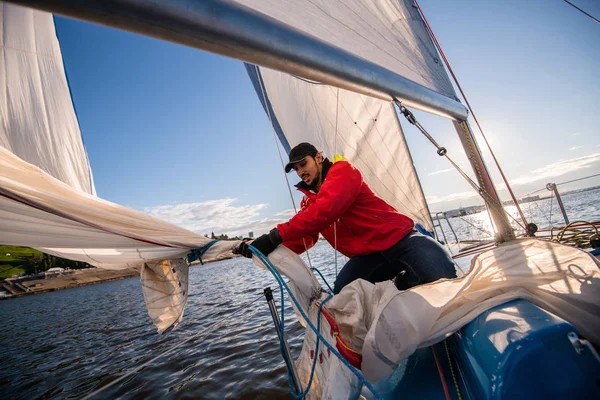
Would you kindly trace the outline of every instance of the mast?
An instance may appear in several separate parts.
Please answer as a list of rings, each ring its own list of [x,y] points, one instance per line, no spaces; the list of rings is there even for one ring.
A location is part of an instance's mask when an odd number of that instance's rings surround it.
[[[459,136],[462,145],[473,169],[481,190],[481,194],[490,213],[496,232],[496,241],[503,242],[515,239],[515,233],[508,219],[507,214],[502,205],[502,203],[485,164],[479,146],[467,121],[453,121],[454,126]]]
[[[485,163],[471,127],[466,120],[453,121],[454,126],[458,134],[464,150],[470,162],[479,185],[481,195],[490,214],[496,233],[495,238],[497,242],[503,242],[515,239],[515,234],[501,201]],[[419,13],[420,17],[428,32],[430,39],[441,55],[448,69],[450,68],[447,60],[417,0],[412,0]],[[452,74],[455,79],[457,78]]]
[[[466,120],[468,112],[461,103],[414,82],[380,66],[323,41],[263,14],[230,0],[172,0],[163,2],[148,0],[114,0],[92,1],[70,0],[10,0],[14,3],[157,38],[208,51],[341,88],[390,101],[395,97],[406,106],[458,120]]]

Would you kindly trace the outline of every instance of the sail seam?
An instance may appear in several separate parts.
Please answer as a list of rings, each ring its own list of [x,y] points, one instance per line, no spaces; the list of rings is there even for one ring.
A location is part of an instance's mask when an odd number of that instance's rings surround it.
[[[60,58],[52,55],[43,53],[36,51],[30,51],[25,49],[17,48],[9,46],[4,45],[0,45],[0,48],[12,50],[23,53],[35,55],[53,59],[58,60],[60,60]],[[35,38],[34,41],[35,43]]]

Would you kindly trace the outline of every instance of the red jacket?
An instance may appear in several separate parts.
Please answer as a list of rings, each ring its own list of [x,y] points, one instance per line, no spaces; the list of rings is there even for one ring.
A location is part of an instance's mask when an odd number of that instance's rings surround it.
[[[324,165],[323,174],[325,178],[318,193],[311,190],[302,182],[295,186],[306,195],[301,203],[301,210],[287,223],[279,224],[277,228],[285,246],[299,254],[314,245],[318,239],[319,231],[330,244],[347,257],[351,257],[386,250],[399,241],[414,229],[414,223],[412,219],[400,213],[373,192],[363,179],[361,172],[347,161],[338,161],[333,164]]]

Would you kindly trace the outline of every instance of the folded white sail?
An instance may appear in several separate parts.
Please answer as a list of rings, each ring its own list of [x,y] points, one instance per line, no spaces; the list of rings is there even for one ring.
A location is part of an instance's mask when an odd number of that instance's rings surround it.
[[[0,244],[35,247],[49,253],[106,268],[123,268],[135,265],[141,265],[144,261],[184,256],[192,248],[200,247],[209,242],[207,238],[133,210],[103,200],[95,196],[91,173],[65,75],[62,57],[51,14],[5,3],[0,3],[0,18],[1,68],[5,73],[0,75],[0,225]],[[218,252],[221,246],[215,246],[210,253]]]
[[[392,282],[373,284],[359,279],[346,287],[327,304],[328,308],[336,318],[342,332],[359,332],[349,339],[351,343],[362,348],[362,371],[370,381],[376,381],[390,374],[399,361],[413,353],[416,348],[429,346],[442,340],[468,323],[485,311],[498,305],[517,299],[524,299],[568,321],[586,338],[596,344],[600,342],[600,262],[593,256],[582,250],[561,244],[535,239],[524,239],[507,243],[482,253],[472,260],[470,271],[464,277],[418,286],[406,291],[398,291]],[[356,326],[365,328],[368,333],[361,332],[356,330]],[[362,302],[363,298],[369,298],[370,302]]]
[[[375,382],[391,374],[400,360],[412,354],[417,348],[429,346],[442,340],[458,330],[482,313],[498,305],[517,299],[524,299],[568,321],[585,337],[594,343],[600,343],[600,262],[585,251],[561,244],[535,239],[524,239],[500,245],[477,256],[472,260],[470,271],[463,277],[456,279],[444,279],[400,292],[391,281],[374,284],[361,279],[352,282],[323,306],[335,319],[343,338],[351,347],[362,352],[362,372],[369,381]],[[324,301],[327,294],[315,299],[315,288],[311,284],[310,271],[299,257],[289,250],[281,246],[268,257],[283,275],[293,272],[289,277],[295,288],[306,291],[297,295],[304,311],[316,325],[318,300]],[[315,393],[328,393],[343,380],[346,392],[351,392],[357,383],[346,366],[336,362],[322,344],[311,391]],[[307,382],[315,352],[315,334],[307,334],[297,366],[304,384]],[[335,345],[336,339],[332,337],[326,319],[322,318],[321,334]],[[311,299],[310,305],[305,307],[302,299]],[[341,396],[331,398],[353,398]]]
[[[123,268],[142,264],[146,261],[185,257],[190,249],[201,247],[212,241],[205,237],[131,209],[107,201],[86,193],[76,190],[54,178],[37,167],[27,163],[5,149],[0,148],[0,244],[42,248],[46,252],[75,260],[84,261],[96,266],[106,268]],[[236,242],[218,242],[209,249],[205,257],[211,258],[232,248]]]

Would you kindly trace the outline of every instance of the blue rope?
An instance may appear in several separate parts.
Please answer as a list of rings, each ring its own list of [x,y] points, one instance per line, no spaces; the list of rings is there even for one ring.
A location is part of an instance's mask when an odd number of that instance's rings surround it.
[[[333,289],[327,281],[321,272],[315,267],[311,267],[311,270],[316,271],[320,276],[325,284],[326,284],[330,291],[330,293],[333,293]]]
[[[188,252],[187,258],[187,262],[190,263],[196,260],[200,261],[201,265],[205,265],[201,257],[203,256],[210,247],[219,241],[219,240],[215,239],[208,243],[202,247],[194,249],[192,249],[189,254]]]
[[[319,326],[319,328],[315,327],[303,310],[299,303],[291,291],[279,272],[265,255],[257,249],[251,245],[248,246],[252,253],[258,257],[274,276],[280,286],[282,308],[281,317],[281,332],[283,338],[284,322],[284,314],[283,289],[285,288],[289,296],[304,319],[315,333],[318,340],[317,345],[321,339],[325,346],[352,372],[358,377],[362,384],[366,386],[377,399],[382,399],[382,397],[368,381],[364,377],[361,372],[349,363],[337,350],[337,349],[324,339],[319,330],[320,327],[320,314],[317,322]],[[316,364],[314,359],[313,360],[313,369]],[[322,302],[320,310],[322,306],[326,302]],[[307,391],[310,387],[310,384],[307,388]],[[296,396],[292,391],[292,395]],[[315,360],[317,356],[315,353]]]

